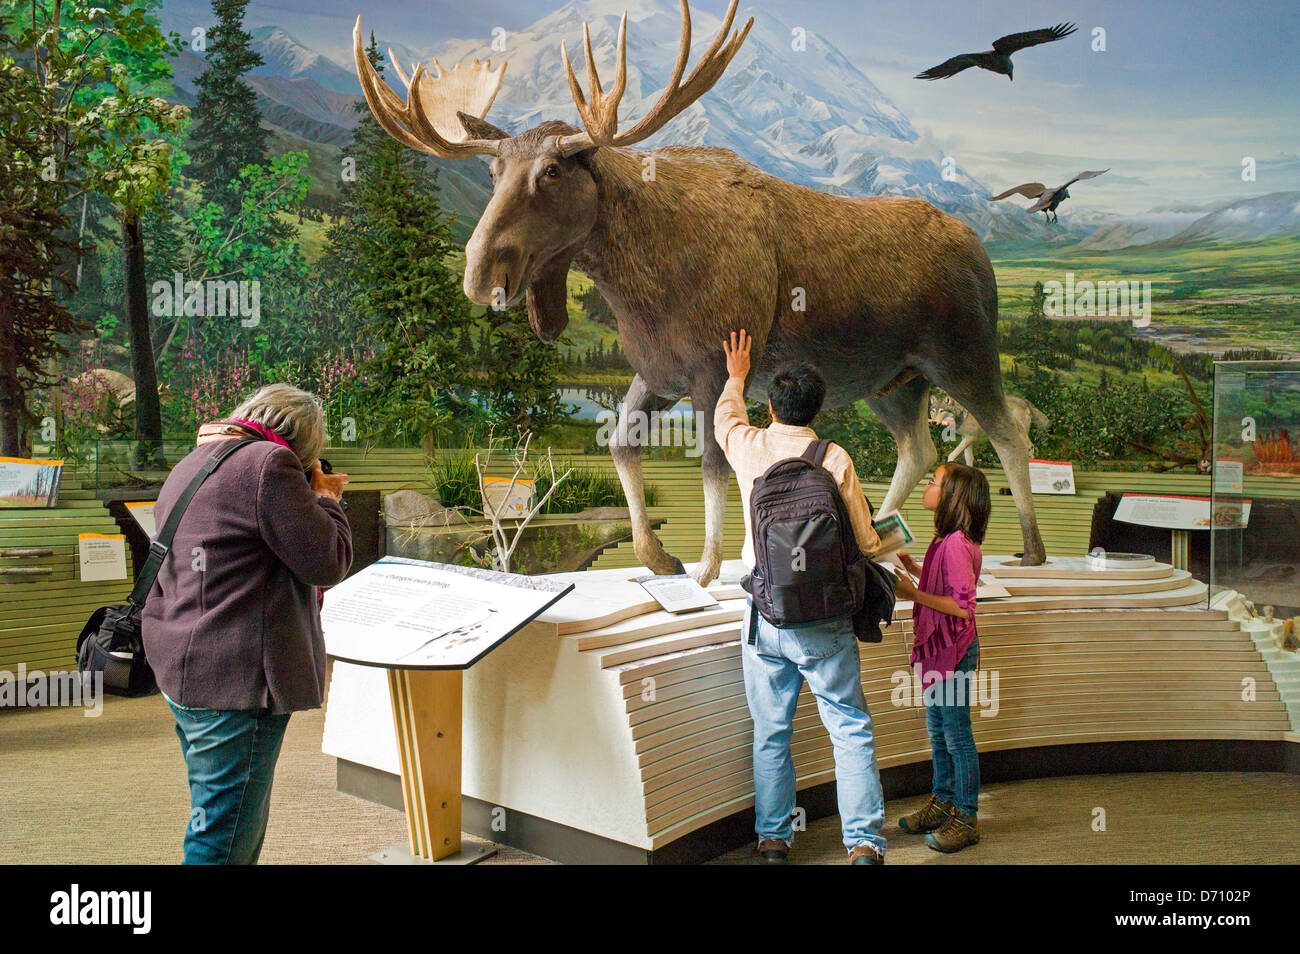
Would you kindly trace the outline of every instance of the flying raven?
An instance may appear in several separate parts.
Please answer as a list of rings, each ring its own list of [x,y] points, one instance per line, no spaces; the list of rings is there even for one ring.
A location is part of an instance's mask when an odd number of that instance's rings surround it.
[[[1074,23],[1062,23],[1053,27],[1007,35],[994,41],[992,50],[979,53],[960,54],[915,76],[916,79],[935,80],[950,77],[970,67],[977,67],[1008,76],[1009,80],[1013,80],[1013,65],[1010,56],[1021,49],[1061,39],[1076,31]]]
[[[1048,189],[1041,183],[1036,182],[1023,184],[992,197],[991,201],[997,201],[1005,198],[1014,193],[1018,193],[1028,198],[1038,199],[1027,211],[1031,213],[1041,211],[1045,213],[1045,221],[1056,221],[1056,209],[1063,200],[1070,197],[1068,186],[1079,180],[1092,178],[1109,171],[1106,169],[1097,171],[1084,171],[1079,173],[1065,184],[1054,189]]]

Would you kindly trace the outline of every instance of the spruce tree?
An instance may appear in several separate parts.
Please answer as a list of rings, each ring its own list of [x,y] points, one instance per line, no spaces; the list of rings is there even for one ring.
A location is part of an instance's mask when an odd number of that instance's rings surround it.
[[[440,209],[437,175],[426,158],[385,135],[368,113],[362,116],[346,156],[355,161],[355,181],[345,181],[340,201],[340,221],[328,231],[333,262],[348,269],[358,282],[364,334],[377,353],[364,369],[368,377],[362,404],[368,419],[362,425],[371,433],[420,442],[425,445],[474,419],[472,367],[474,355],[459,348],[463,332],[473,325],[470,306],[462,291],[460,276],[446,266],[446,259],[456,248],[450,232],[450,219]],[[368,54],[378,70],[383,68],[372,36]]]
[[[269,132],[262,128],[254,91],[242,77],[264,61],[251,46],[251,36],[243,28],[243,19],[248,0],[213,0],[212,7],[218,21],[207,33],[208,68],[194,81],[199,93],[192,115],[193,122],[188,173],[201,183],[206,198],[217,203],[230,216],[239,212],[240,200],[235,186],[241,169],[248,165],[265,163]]]

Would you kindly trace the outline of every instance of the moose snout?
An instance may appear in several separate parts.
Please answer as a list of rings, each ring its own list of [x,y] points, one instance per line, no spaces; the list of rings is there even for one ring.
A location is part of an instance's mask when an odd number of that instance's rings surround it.
[[[481,305],[508,305],[519,297],[526,279],[525,257],[521,249],[509,246],[485,247],[472,238],[466,247],[466,265],[463,284],[464,293],[473,302]]]

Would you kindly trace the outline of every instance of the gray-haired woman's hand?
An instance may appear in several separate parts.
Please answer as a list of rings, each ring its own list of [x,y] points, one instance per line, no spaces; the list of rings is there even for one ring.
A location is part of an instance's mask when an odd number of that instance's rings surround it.
[[[319,495],[328,497],[336,501],[341,501],[344,484],[350,481],[350,476],[344,473],[337,473],[325,474],[318,459],[313,466],[310,477],[310,485],[312,490]]]

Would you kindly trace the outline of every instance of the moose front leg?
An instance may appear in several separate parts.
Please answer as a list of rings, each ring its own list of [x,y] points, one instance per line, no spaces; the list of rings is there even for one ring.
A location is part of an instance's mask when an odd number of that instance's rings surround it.
[[[714,408],[721,387],[704,390],[692,395],[696,423],[695,434],[702,456],[702,473],[705,501],[705,540],[699,563],[692,576],[702,586],[706,586],[716,578],[723,558],[723,539],[728,487],[732,469],[714,436],[713,421]]]
[[[625,397],[617,426],[611,437],[610,450],[627,501],[632,528],[634,550],[638,560],[658,576],[685,573],[681,561],[667,553],[650,526],[645,500],[641,459],[642,449],[651,432],[650,412],[662,410],[673,405],[676,400],[663,398],[652,392],[638,373],[634,378]]]

